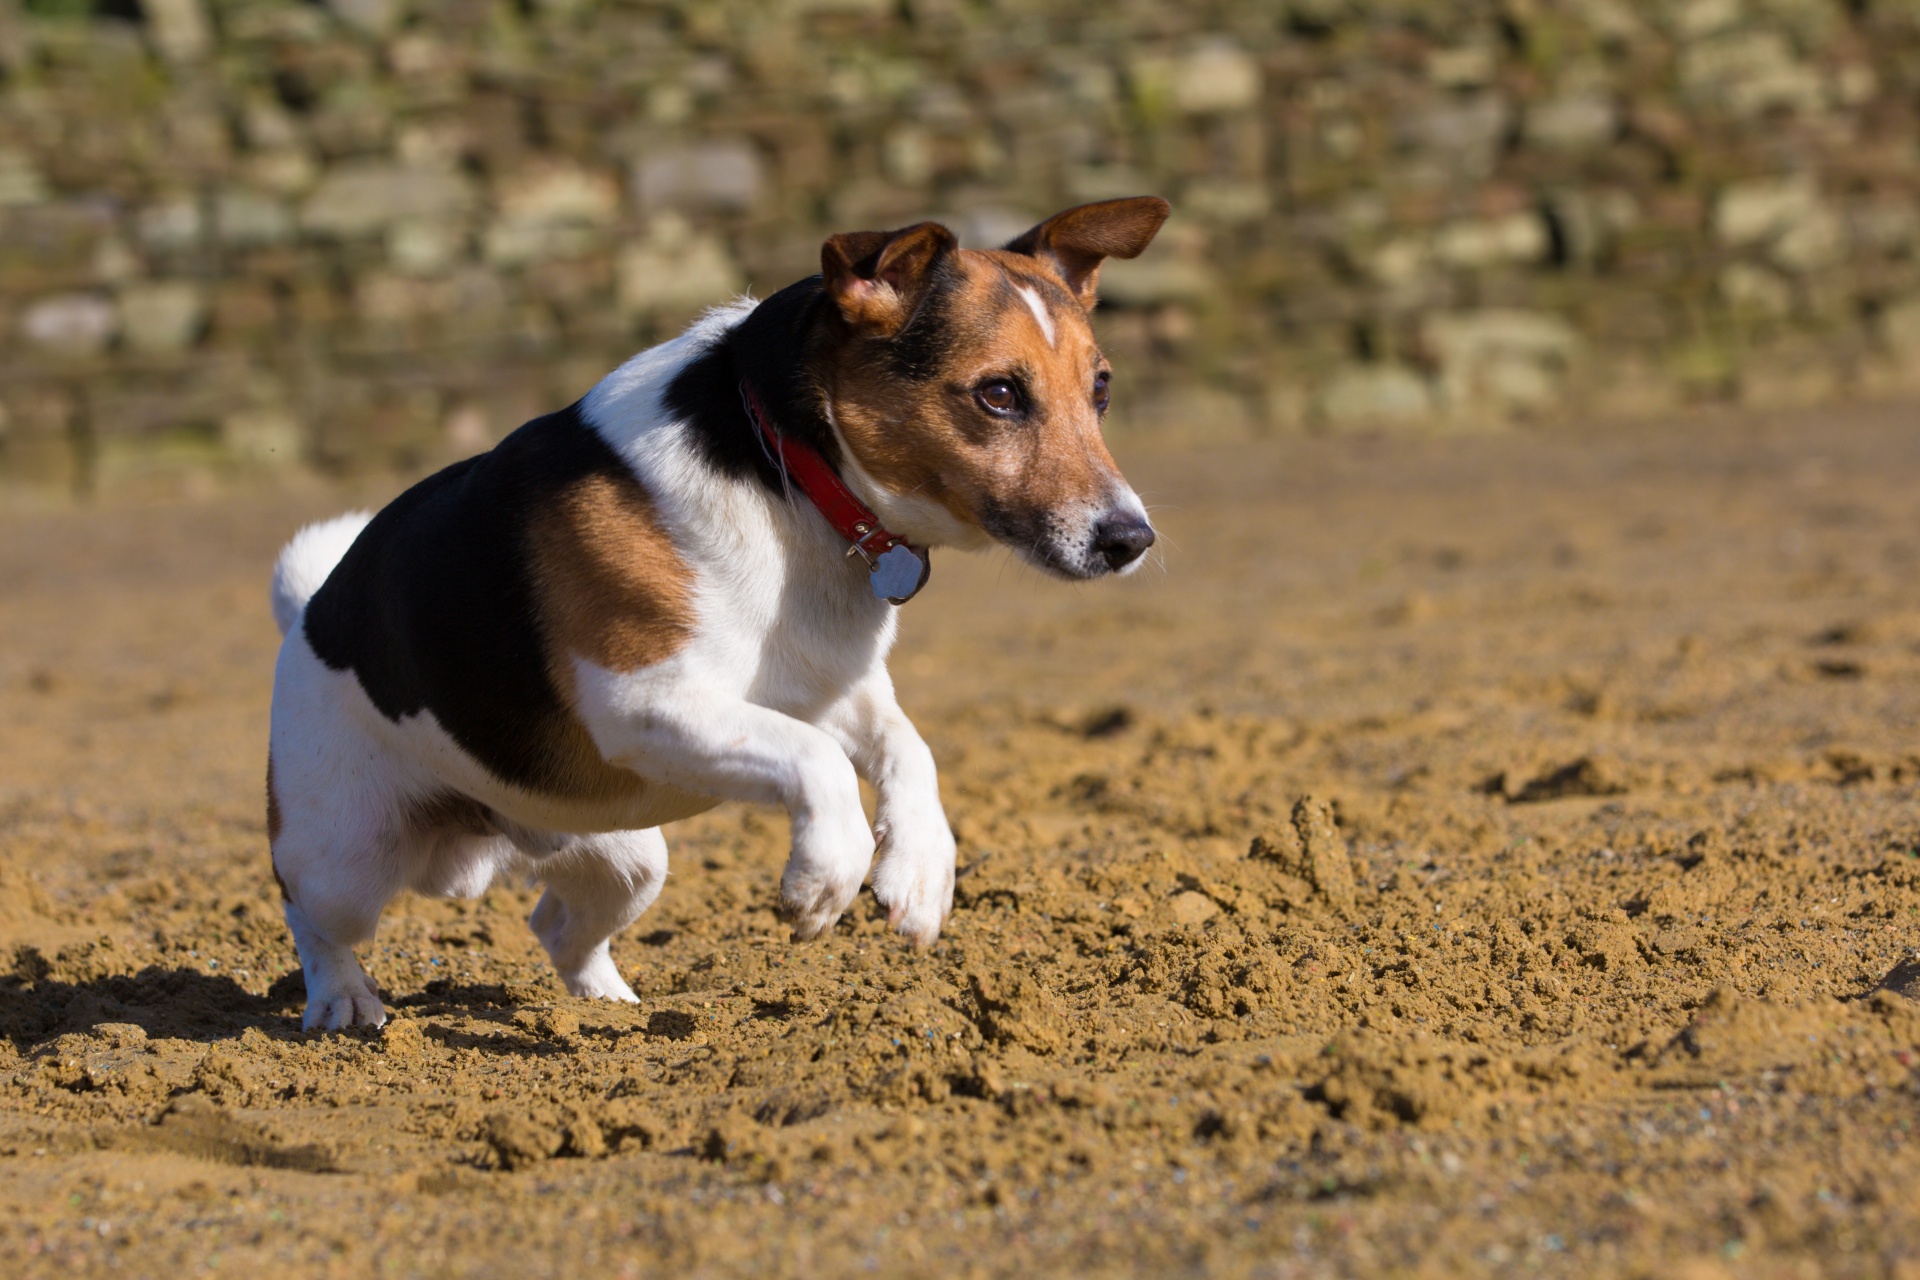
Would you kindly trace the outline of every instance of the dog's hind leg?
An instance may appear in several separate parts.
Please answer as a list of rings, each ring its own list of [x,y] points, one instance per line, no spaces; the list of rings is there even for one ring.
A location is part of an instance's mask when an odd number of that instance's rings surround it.
[[[273,845],[274,865],[285,894],[285,916],[299,954],[307,996],[302,1027],[334,1030],[357,1025],[380,1026],[386,1019],[377,989],[356,958],[353,947],[372,938],[383,907],[404,885],[399,826],[376,812],[329,812],[317,805],[282,803],[284,825]]]
[[[285,900],[285,915],[299,955],[308,997],[302,1024],[308,1029],[382,1025],[386,1017],[377,990],[354,956],[353,947],[372,938],[383,907],[409,882],[409,860],[418,853],[399,780],[400,764],[342,711],[340,681],[322,668],[296,632],[284,646],[276,680],[268,775],[269,833],[275,874]]]
[[[547,888],[531,917],[531,924],[570,995],[632,1002],[638,1000],[610,956],[609,938],[639,917],[658,896],[667,871],[667,847],[659,828],[569,837],[552,853],[538,854],[535,874]]]
[[[300,957],[303,976],[308,995],[302,1021],[303,1029],[335,1030],[361,1025],[380,1027],[387,1018],[375,984],[358,963],[350,942],[342,941],[339,915],[329,915],[329,929],[316,925],[298,905],[289,900],[284,913]],[[365,921],[360,937],[371,938],[377,912]]]

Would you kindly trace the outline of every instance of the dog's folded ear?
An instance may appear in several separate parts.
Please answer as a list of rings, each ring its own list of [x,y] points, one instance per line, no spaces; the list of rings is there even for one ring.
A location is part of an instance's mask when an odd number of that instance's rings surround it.
[[[1172,210],[1167,201],[1158,197],[1144,196],[1110,200],[1078,206],[1054,215],[1004,246],[1006,250],[1050,262],[1083,305],[1091,311],[1097,299],[1097,281],[1100,264],[1108,257],[1132,259],[1148,246]]]
[[[911,319],[940,264],[958,248],[954,234],[941,224],[925,222],[896,231],[843,233],[829,238],[822,247],[822,274],[825,285],[847,323],[870,336],[889,337],[899,332]]]

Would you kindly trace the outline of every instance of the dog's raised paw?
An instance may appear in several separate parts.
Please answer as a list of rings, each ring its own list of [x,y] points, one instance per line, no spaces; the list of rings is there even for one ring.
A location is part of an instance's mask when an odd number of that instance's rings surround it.
[[[874,856],[874,838],[858,808],[850,820],[842,814],[830,815],[834,822],[795,820],[794,847],[780,884],[780,909],[782,917],[791,925],[795,941],[810,940],[832,929],[858,894]]]
[[[797,876],[791,867],[782,881],[780,907],[782,918],[789,924],[795,941],[809,941],[831,930],[859,891],[860,881],[801,874]]]
[[[939,937],[951,910],[952,883],[950,874],[902,875],[889,873],[890,867],[884,866],[875,874],[874,893],[888,909],[889,924],[919,950],[929,949]]]
[[[915,912],[903,907],[896,907],[889,911],[889,924],[913,945],[915,950],[924,951],[930,949],[938,939],[944,925],[944,916],[935,913]]]
[[[792,940],[797,942],[810,941],[831,930],[844,912],[838,910],[821,908],[793,902],[783,896],[781,907],[782,918],[791,926]]]

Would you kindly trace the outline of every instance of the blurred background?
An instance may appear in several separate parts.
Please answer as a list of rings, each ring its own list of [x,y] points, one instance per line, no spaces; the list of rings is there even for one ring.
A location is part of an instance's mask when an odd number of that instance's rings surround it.
[[[0,477],[17,484],[85,491],[282,467],[356,474],[413,470],[484,446],[529,416],[572,400],[622,357],[739,290],[764,295],[814,270],[825,234],[942,217],[973,245],[993,244],[1069,203],[1147,191],[1171,198],[1177,214],[1147,258],[1110,269],[1100,327],[1126,382],[1117,430],[1223,438],[1389,426],[1421,431],[1483,430],[1517,422],[1671,414],[1689,405],[1802,406],[1920,392],[1920,4],[1912,0],[1124,0],[0,0]]]

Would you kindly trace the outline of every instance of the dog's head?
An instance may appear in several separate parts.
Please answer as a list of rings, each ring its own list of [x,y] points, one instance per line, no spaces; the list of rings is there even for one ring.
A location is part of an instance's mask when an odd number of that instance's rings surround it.
[[[962,250],[947,228],[929,222],[895,231],[836,235],[822,246],[823,280],[836,320],[819,369],[829,411],[856,480],[888,528],[922,545],[978,545],[995,538],[1041,568],[1074,579],[1133,570],[1155,536],[1141,503],[1116,466],[1101,436],[1112,374],[1089,325],[1101,262],[1108,257],[1133,258],[1147,247],[1170,211],[1165,200],[1143,197],[1085,205],[1059,213],[995,252]]]

